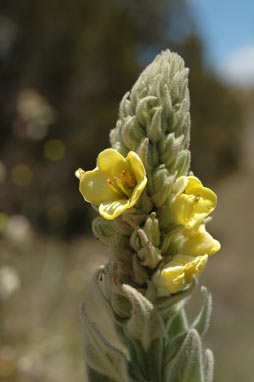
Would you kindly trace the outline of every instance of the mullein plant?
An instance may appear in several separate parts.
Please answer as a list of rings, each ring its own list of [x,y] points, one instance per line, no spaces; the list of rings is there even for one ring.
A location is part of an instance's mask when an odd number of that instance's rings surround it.
[[[210,350],[203,351],[201,340],[208,327],[211,313],[211,295],[205,287],[200,288],[204,298],[202,310],[193,322],[188,322],[185,312],[185,304],[197,285],[197,277],[206,265],[209,256],[220,250],[220,243],[206,231],[206,224],[210,219],[209,215],[216,207],[216,194],[211,190],[203,186],[200,180],[189,171],[190,161],[189,141],[190,135],[190,105],[188,85],[188,70],[180,56],[167,50],[159,55],[142,73],[133,87],[122,99],[116,126],[110,133],[111,148],[107,148],[98,155],[96,168],[91,171],[77,170],[76,175],[79,179],[79,188],[83,198],[97,210],[100,216],[93,221],[92,227],[95,237],[108,247],[108,262],[96,270],[93,281],[93,288],[101,310],[101,315],[109,315],[121,348],[114,347],[87,315],[83,304],[82,313],[85,329],[85,355],[89,381],[126,382],[130,381],[177,382],[211,382],[213,378],[213,356]]]

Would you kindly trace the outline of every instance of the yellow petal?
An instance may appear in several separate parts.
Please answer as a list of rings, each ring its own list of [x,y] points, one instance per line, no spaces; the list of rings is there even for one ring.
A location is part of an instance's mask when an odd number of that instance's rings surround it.
[[[100,153],[97,160],[97,166],[101,172],[106,173],[108,178],[112,178],[115,176],[119,176],[123,170],[129,171],[129,167],[124,157],[114,149],[106,149]]]
[[[103,173],[97,169],[85,172],[80,179],[80,184],[79,188],[81,193],[85,200],[96,205],[98,205],[103,202],[114,200],[119,197],[120,193],[118,194],[112,190],[109,186],[107,182],[107,174]]]
[[[207,215],[209,214],[215,209],[217,200],[216,194],[211,190],[208,188],[203,187],[203,188],[197,191],[197,194],[200,198],[199,202],[195,203],[194,205],[194,209],[195,213],[204,213]]]
[[[170,294],[175,293],[176,293],[181,290],[186,286],[185,274],[183,273],[181,274],[178,275],[178,276],[171,280],[170,279],[164,280],[164,283],[167,290]]]
[[[220,243],[211,236],[206,230],[204,223],[192,229],[185,229],[183,232],[183,237],[184,239],[179,249],[180,252],[185,255],[195,256],[202,255],[206,255],[204,254],[210,255],[214,254],[220,250]]]
[[[186,187],[185,191],[187,195],[193,195],[199,198],[199,201],[194,203],[194,209],[195,213],[204,213],[207,215],[211,213],[216,206],[217,199],[216,195],[211,189],[204,187],[199,179],[193,176],[187,177],[188,179],[188,183]]]
[[[204,187],[198,178],[191,176],[189,177],[181,177],[175,182],[175,186],[173,187],[173,191],[175,195],[172,200],[171,205],[171,209],[174,219],[180,223],[188,227],[191,227],[201,222],[207,216],[212,212],[216,205],[217,198],[215,193],[208,188]]]
[[[146,175],[145,170],[143,163],[138,155],[134,152],[130,151],[127,156],[126,159],[127,162],[130,166],[131,170],[135,177],[138,183],[142,182],[145,176]]]
[[[147,182],[147,178],[145,177],[141,182],[137,184],[137,185],[134,189],[132,194],[129,200],[129,208],[135,205],[137,201],[141,195],[145,187]]]
[[[195,196],[191,195],[187,195],[182,193],[181,195],[177,196],[173,202],[171,204],[171,210],[175,218],[180,224],[187,225],[190,223],[194,215],[194,211],[193,208],[195,200]]]
[[[171,281],[180,276],[184,274],[184,266],[181,264],[173,263],[173,259],[171,262],[167,264],[165,269],[161,272],[162,276],[165,280],[167,280]],[[174,256],[177,257],[177,256],[178,255]]]
[[[147,183],[147,181],[145,169],[143,163],[140,158],[136,153],[131,151],[132,152],[129,152],[126,158],[127,162],[129,165],[133,174],[134,174],[137,184],[133,190],[132,194],[129,201],[129,206],[128,208],[132,207],[137,201],[141,195]]]
[[[188,177],[184,176],[178,177],[174,184],[172,190],[175,195],[177,195],[183,192],[186,188],[188,184]]]
[[[190,282],[194,275],[196,275],[196,276],[200,274],[204,268],[206,264],[208,259],[208,255],[206,254],[202,256],[200,256],[194,257],[193,260],[187,263],[184,268],[185,272],[185,276],[186,282]]]
[[[194,276],[198,275],[204,268],[207,262],[208,255],[198,256],[197,257],[182,255],[179,254],[174,256],[172,260],[165,266],[161,273],[161,276],[164,280],[164,284],[170,293],[175,293],[180,290],[184,288],[186,284],[190,282]]]
[[[123,200],[118,200],[106,202],[101,203],[99,207],[99,213],[106,219],[111,220],[115,218],[121,214],[128,208],[129,208],[129,201],[126,199],[121,199]]]
[[[187,178],[188,182],[185,189],[186,193],[189,194],[195,193],[195,190],[199,189],[200,190],[203,186],[200,180],[196,177],[192,176],[188,176]]]

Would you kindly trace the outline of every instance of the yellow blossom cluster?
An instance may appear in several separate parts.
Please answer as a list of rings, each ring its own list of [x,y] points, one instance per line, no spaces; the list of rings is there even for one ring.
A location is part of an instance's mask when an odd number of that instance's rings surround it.
[[[170,213],[175,224],[178,228],[172,232],[170,245],[172,249],[172,257],[166,263],[162,261],[152,277],[153,282],[157,289],[159,297],[180,291],[197,275],[202,271],[207,262],[208,256],[217,252],[220,248],[220,243],[211,236],[205,229],[205,219],[215,208],[217,199],[215,193],[208,188],[204,187],[198,178],[193,176],[181,176],[175,181],[170,202]],[[80,181],[80,191],[85,200],[97,206],[100,214],[106,219],[110,220],[117,217],[136,204],[147,184],[146,172],[141,159],[135,152],[130,151],[126,158],[113,149],[106,149],[99,154],[96,168],[92,171],[77,170],[76,175]]]
[[[171,245],[173,248],[179,243],[175,254],[170,261],[162,265],[153,276],[153,280],[161,296],[167,295],[169,293],[175,293],[181,290],[196,276],[203,270],[208,260],[208,256],[216,253],[220,248],[220,243],[211,236],[205,229],[205,220],[209,214],[213,211],[216,206],[217,198],[215,193],[208,188],[204,187],[198,178],[193,176],[181,176],[176,181],[173,188],[173,194],[170,206],[173,218],[175,222],[180,224],[179,229],[171,236]]]

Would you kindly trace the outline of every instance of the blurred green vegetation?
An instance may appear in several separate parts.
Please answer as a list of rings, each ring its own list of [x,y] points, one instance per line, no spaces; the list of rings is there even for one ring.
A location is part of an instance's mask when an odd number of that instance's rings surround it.
[[[141,0],[137,1],[117,0],[64,0],[58,1],[2,0],[0,14],[0,81],[1,85],[0,102],[0,183],[0,211],[8,216],[19,214],[26,216],[36,230],[45,233],[69,237],[89,229],[92,211],[82,200],[73,174],[77,168],[92,169],[95,165],[96,155],[109,145],[108,137],[109,131],[116,123],[119,103],[122,97],[131,87],[144,67],[163,49],[169,48],[183,56],[190,71],[190,78],[192,129],[192,170],[204,180],[212,182],[236,170],[239,164],[241,148],[240,137],[243,126],[243,108],[236,93],[222,84],[204,64],[204,49],[201,38],[197,34],[191,13],[184,0]]]

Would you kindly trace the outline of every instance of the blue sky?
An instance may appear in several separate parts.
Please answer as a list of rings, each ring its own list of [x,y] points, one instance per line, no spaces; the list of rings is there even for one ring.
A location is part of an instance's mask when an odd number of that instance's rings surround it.
[[[187,0],[191,8],[204,41],[207,61],[220,75],[224,76],[227,81],[242,84],[244,85],[250,83],[254,84],[254,0]]]

